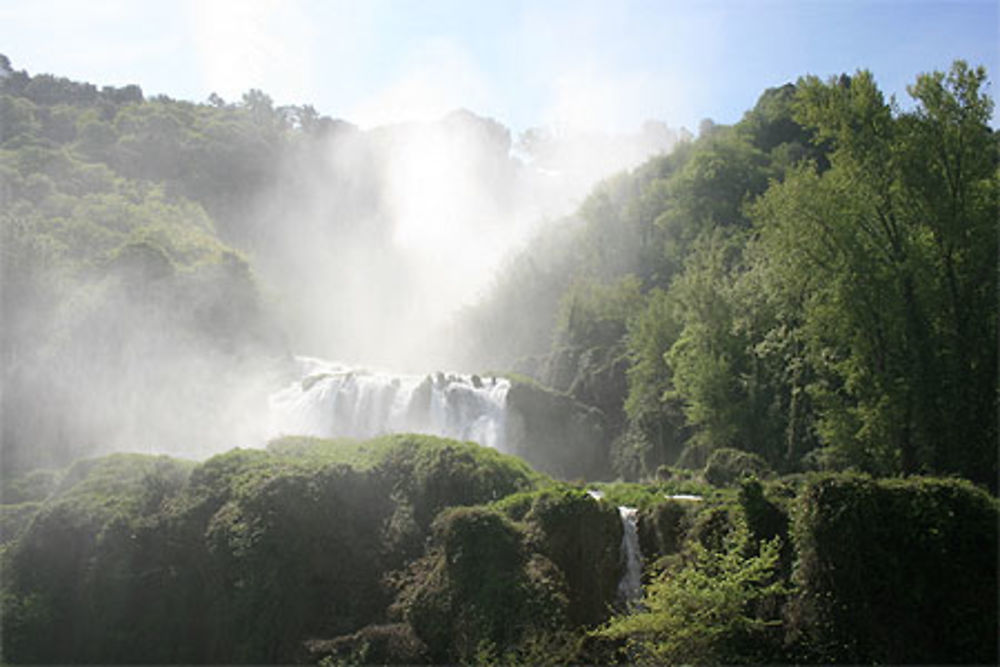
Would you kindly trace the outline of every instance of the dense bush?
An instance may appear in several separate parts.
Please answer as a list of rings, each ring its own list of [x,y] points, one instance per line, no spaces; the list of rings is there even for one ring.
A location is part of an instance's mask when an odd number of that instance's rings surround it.
[[[781,636],[777,602],[785,592],[777,573],[780,544],[776,541],[762,543],[758,552],[747,553],[749,535],[745,525],[737,522],[719,549],[707,548],[697,541],[689,542],[681,557],[676,559],[647,587],[642,609],[635,614],[618,616],[596,633],[599,638],[625,640],[629,662],[637,664],[741,664],[757,662],[772,662],[780,656]]]
[[[407,585],[402,590],[398,606],[403,616],[429,648],[432,659],[437,662],[469,661],[487,654],[499,656],[516,650],[520,642],[539,630],[556,630],[565,625],[567,601],[564,578],[551,561],[526,549],[524,532],[498,511],[485,508],[463,508],[444,511],[434,522],[434,548],[411,568]]]
[[[771,474],[771,468],[762,457],[754,453],[731,448],[720,448],[713,451],[707,460],[704,470],[704,477],[709,483],[719,486],[728,486],[747,476],[763,477]]]
[[[796,582],[802,588],[792,625],[813,653],[805,658],[818,661],[904,663],[997,663],[997,563],[998,507],[996,499],[965,481],[925,478],[877,481],[859,475],[822,476],[809,483],[799,496],[793,529],[798,555]]]
[[[384,576],[421,553],[433,519],[445,507],[488,502],[534,486],[540,477],[518,460],[472,444],[420,436],[394,436],[363,443],[303,439],[279,441],[266,450],[234,450],[196,465],[158,457],[117,455],[78,463],[65,474],[52,497],[39,507],[4,506],[4,538],[16,538],[3,553],[3,658],[13,662],[286,662],[300,658],[304,639],[347,635],[383,622],[393,592],[384,586]],[[554,566],[534,567],[537,572],[555,572]]]
[[[611,604],[615,601],[617,585],[622,573],[619,550],[623,530],[617,511],[611,504],[597,501],[582,490],[565,487],[551,487],[523,496],[513,496],[498,504],[513,518],[526,524],[532,549],[550,559],[565,576],[569,601],[568,612],[570,624],[575,626],[599,623],[607,618]]]

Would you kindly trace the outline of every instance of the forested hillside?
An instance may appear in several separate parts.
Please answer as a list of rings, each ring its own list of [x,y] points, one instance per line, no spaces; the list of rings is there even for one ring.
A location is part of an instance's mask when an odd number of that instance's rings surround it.
[[[240,443],[262,444],[262,408],[288,353],[313,353],[355,363],[402,363],[424,372],[448,368],[459,345],[447,326],[448,309],[475,294],[501,252],[546,214],[564,209],[596,175],[672,145],[682,135],[657,122],[628,137],[571,137],[533,131],[518,140],[518,155],[531,157],[532,167],[516,156],[509,130],[496,122],[459,110],[436,122],[395,125],[366,130],[320,115],[309,105],[276,107],[266,94],[254,89],[232,104],[215,95],[202,104],[144,95],[140,86],[105,87],[16,70],[5,56],[0,63],[0,156],[3,233],[3,441],[8,469],[63,463],[83,454],[116,449],[147,449],[201,455]]]
[[[0,438],[0,657],[6,663],[612,664],[997,663],[998,224],[1000,158],[985,70],[962,63],[914,79],[911,104],[886,99],[866,70],[825,80],[810,76],[769,91],[732,127],[703,122],[697,138],[653,122],[630,140],[583,145],[534,130],[514,141],[502,124],[461,110],[435,122],[363,130],[303,106],[276,107],[263,91],[201,104],[19,71],[0,55]],[[370,392],[358,438],[269,437],[268,400],[280,386],[291,407],[315,409],[330,423],[360,401],[362,375]],[[384,433],[378,409],[419,412],[409,425],[439,417],[449,391],[452,413],[468,420],[488,392],[490,439],[506,450],[426,435]],[[313,359],[295,376],[293,354],[330,354],[348,361],[381,351],[421,369],[404,380]],[[603,159],[622,167],[651,152],[658,155],[601,182],[569,215],[556,215]],[[457,299],[486,276],[489,288],[454,314]],[[490,251],[516,247],[494,274]]]
[[[609,458],[615,472],[629,476],[648,475],[664,463],[701,466],[714,449],[731,448],[752,452],[780,471],[853,467],[882,475],[923,472],[962,475],[995,488],[997,476],[997,136],[990,128],[993,107],[984,70],[957,61],[947,73],[921,74],[909,89],[914,103],[904,110],[881,94],[870,72],[861,71],[826,81],[811,77],[766,92],[740,122],[730,127],[704,123],[698,139],[596,188],[578,212],[582,222],[550,228],[508,266],[491,297],[466,313],[466,342],[495,365],[513,367],[602,410],[618,434]]]

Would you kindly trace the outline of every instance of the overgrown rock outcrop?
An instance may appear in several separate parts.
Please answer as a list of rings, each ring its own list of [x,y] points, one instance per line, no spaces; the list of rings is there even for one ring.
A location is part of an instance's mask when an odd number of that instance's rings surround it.
[[[600,478],[607,474],[609,442],[605,417],[600,410],[580,403],[569,396],[534,383],[514,380],[507,396],[508,415],[506,439],[508,451],[525,459],[538,469],[561,479]]]
[[[396,436],[363,443],[290,438],[273,444],[270,450],[234,450],[198,465],[160,457],[117,455],[78,463],[67,472],[56,491],[3,553],[3,658],[12,662],[274,663],[295,660],[306,638],[341,636],[384,621],[393,592],[384,586],[384,575],[421,552],[433,518],[445,507],[485,503],[534,486],[540,477],[521,462],[475,445],[422,436]]]

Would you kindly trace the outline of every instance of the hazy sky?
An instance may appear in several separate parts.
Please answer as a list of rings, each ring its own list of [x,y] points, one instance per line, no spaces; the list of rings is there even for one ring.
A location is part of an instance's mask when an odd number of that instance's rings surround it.
[[[139,83],[148,95],[163,93],[175,98],[202,101],[213,91],[233,101],[249,88],[261,88],[280,104],[311,103],[322,113],[368,126],[399,119],[436,117],[459,106],[496,118],[517,130],[546,123],[606,129],[632,129],[649,117],[694,130],[702,117],[734,123],[764,89],[810,73],[826,76],[860,68],[872,69],[883,90],[906,100],[905,87],[918,72],[946,68],[955,57],[986,65],[994,78],[1000,63],[998,1],[811,0],[705,1],[635,0],[432,0],[0,0],[0,52],[10,57],[16,69],[52,73],[101,85]]]

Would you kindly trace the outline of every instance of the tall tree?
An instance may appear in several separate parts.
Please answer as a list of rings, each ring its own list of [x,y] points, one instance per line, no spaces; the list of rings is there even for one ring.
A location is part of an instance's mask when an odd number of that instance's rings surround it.
[[[802,81],[796,108],[799,120],[832,145],[831,168],[821,175],[810,166],[795,171],[784,183],[774,185],[753,209],[762,244],[771,256],[784,258],[771,267],[787,290],[798,292],[808,285],[801,328],[817,378],[809,388],[820,412],[819,429],[824,441],[855,463],[878,472],[956,471],[984,482],[996,482],[996,349],[997,205],[996,146],[987,124],[993,103],[981,92],[986,73],[957,62],[948,75],[938,73],[921,76],[911,90],[918,103],[914,112],[894,115],[868,71],[823,82],[811,76]]]

